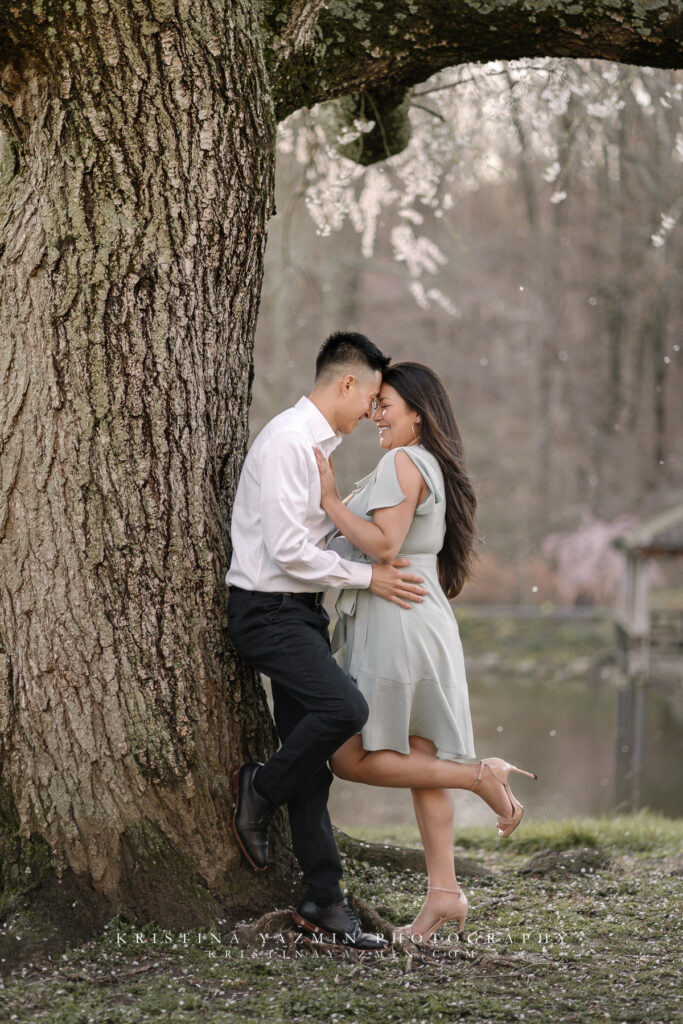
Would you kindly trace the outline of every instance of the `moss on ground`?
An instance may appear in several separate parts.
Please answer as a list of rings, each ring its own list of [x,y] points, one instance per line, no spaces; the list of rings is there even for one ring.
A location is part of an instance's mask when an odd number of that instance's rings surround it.
[[[458,845],[491,867],[493,875],[464,882],[470,904],[465,944],[444,930],[439,946],[431,942],[420,961],[401,950],[379,955],[325,947],[304,949],[285,932],[259,936],[252,947],[240,947],[224,921],[208,921],[205,932],[169,932],[149,926],[139,930],[114,918],[95,940],[58,957],[38,959],[5,977],[0,993],[0,1018],[11,1022],[46,1020],[53,1024],[117,1024],[162,1020],[171,1024],[228,1021],[348,1021],[380,1018],[383,1022],[494,1021],[594,1022],[607,1020],[669,1024],[680,1017],[678,973],[680,961],[679,917],[683,824],[645,810],[636,816],[523,824],[509,841],[498,841],[494,830],[473,829],[457,836]],[[398,924],[407,920],[420,908],[425,878],[411,871],[398,873],[357,862],[346,864],[346,887]],[[360,838],[416,844],[416,832],[405,830],[364,830]],[[542,864],[543,874],[518,873],[531,863]]]

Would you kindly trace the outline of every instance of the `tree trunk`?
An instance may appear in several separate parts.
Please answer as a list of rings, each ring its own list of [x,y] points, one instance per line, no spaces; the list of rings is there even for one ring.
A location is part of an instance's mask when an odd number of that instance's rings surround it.
[[[117,910],[162,924],[187,923],[224,904],[238,910],[269,898],[238,854],[231,831],[232,796],[225,780],[235,764],[272,746],[273,732],[261,686],[231,655],[225,633],[228,510],[246,447],[252,346],[261,282],[266,220],[272,203],[275,122],[251,6],[203,0],[200,34],[189,20],[164,20],[164,4],[149,0],[135,25],[123,5],[99,3],[77,27],[65,12],[4,72],[4,113],[16,141],[3,163],[11,168],[4,190],[0,372],[0,732],[6,828],[17,814],[22,836],[46,841],[53,870],[86,878]],[[40,47],[49,45],[50,71]]]

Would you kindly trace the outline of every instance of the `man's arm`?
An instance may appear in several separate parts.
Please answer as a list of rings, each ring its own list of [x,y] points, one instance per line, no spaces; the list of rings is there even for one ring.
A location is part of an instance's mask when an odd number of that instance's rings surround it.
[[[344,559],[334,552],[317,547],[310,538],[305,523],[309,500],[310,481],[307,462],[307,442],[298,433],[280,433],[269,439],[261,454],[260,466],[261,484],[261,520],[265,545],[272,559],[283,573],[315,588],[338,587],[352,587],[367,588],[371,581],[372,569],[369,564]]]
[[[335,552],[317,547],[311,540],[304,524],[308,507],[310,482],[307,460],[307,443],[297,433],[278,434],[268,441],[261,455],[261,519],[265,545],[272,559],[283,573],[319,589],[328,587],[369,589],[384,598],[408,609],[410,601],[421,601],[426,591],[421,587],[422,577],[400,572],[392,565],[371,565],[342,558]],[[400,560],[395,566],[409,565],[408,561]]]

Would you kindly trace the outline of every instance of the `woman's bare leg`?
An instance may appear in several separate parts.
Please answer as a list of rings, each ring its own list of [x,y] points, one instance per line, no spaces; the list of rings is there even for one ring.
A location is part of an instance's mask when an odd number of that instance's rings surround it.
[[[418,914],[409,927],[412,934],[418,936],[426,934],[441,916],[450,916],[460,905],[460,898],[454,895],[459,890],[454,861],[453,839],[455,811],[453,795],[449,790],[410,790],[426,859],[428,884],[451,892],[428,891]],[[410,736],[411,750],[422,751],[427,754],[436,755],[436,749],[432,741],[421,736]]]
[[[450,790],[441,788],[429,789],[420,789],[412,788],[411,793],[415,814],[424,849],[429,883],[440,888],[458,888],[454,868],[453,838],[454,832],[454,801]],[[436,751],[433,743],[423,738],[410,736],[411,749],[421,750],[434,756]]]
[[[454,831],[454,801],[449,789],[420,789],[412,788],[411,793],[415,814],[421,837],[427,866],[428,884],[437,888],[455,891],[459,890],[454,867],[453,835]],[[425,933],[438,917],[448,913],[454,902],[454,896],[445,892],[428,892],[421,909],[411,925],[412,933]],[[436,749],[432,742],[423,738],[410,736],[411,751],[418,750],[435,755]]]
[[[467,763],[439,759],[434,753],[412,747],[409,755],[391,750],[364,751],[360,734],[355,734],[335,752],[330,761],[334,774],[343,779],[383,787],[431,790],[440,789],[471,789],[479,771],[479,762]],[[484,772],[476,792],[499,816],[508,817],[514,812],[502,783],[489,772]]]

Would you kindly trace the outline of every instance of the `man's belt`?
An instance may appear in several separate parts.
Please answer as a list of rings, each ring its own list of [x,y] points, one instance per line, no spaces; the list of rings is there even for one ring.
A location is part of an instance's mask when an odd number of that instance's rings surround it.
[[[290,597],[307,606],[313,608],[321,608],[324,600],[324,592],[284,592],[276,591],[262,592],[254,590],[247,590],[231,584],[230,591],[234,591],[266,597],[270,597],[285,596]]]

